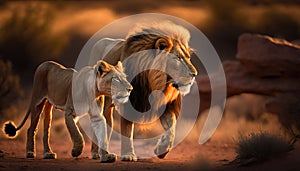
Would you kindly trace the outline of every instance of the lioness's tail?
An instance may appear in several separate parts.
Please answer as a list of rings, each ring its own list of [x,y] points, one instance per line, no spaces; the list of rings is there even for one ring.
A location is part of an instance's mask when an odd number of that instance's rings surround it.
[[[8,121],[4,123],[4,131],[8,136],[12,138],[16,137],[17,131],[21,129],[24,125],[27,120],[30,113],[30,109],[29,109],[26,114],[21,124],[19,125],[21,126],[16,127],[14,123],[12,121]]]

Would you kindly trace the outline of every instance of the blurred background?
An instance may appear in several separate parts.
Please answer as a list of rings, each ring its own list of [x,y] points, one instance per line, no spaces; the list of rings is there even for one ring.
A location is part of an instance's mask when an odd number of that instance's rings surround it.
[[[281,38],[291,41],[296,41],[300,39],[300,0],[229,0],[225,1],[217,0],[148,0],[142,1],[138,0],[126,1],[119,0],[111,1],[53,1],[9,1],[1,0],[0,5],[0,124],[9,119],[14,120],[18,124],[23,117],[28,107],[31,91],[33,76],[36,67],[42,62],[48,60],[54,60],[68,67],[74,67],[77,58],[83,46],[90,37],[105,25],[119,18],[139,13],[162,13],[172,15],[184,19],[199,28],[209,39],[217,51],[222,60],[235,60],[238,36],[246,32],[263,34]],[[263,107],[261,103],[265,98],[253,95],[245,94],[228,100],[226,113],[230,113],[230,121],[236,121],[241,118],[245,127],[244,120],[251,122],[259,120],[263,125],[271,122],[265,116]],[[66,135],[62,112],[55,111],[54,119],[61,119],[53,123],[56,132]],[[226,129],[229,136],[231,129]],[[237,129],[231,123],[231,128]],[[274,120],[273,125],[276,125]]]

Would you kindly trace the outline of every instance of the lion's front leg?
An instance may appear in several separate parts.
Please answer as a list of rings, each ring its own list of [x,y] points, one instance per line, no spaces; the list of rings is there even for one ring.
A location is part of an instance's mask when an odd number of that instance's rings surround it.
[[[115,162],[117,157],[116,154],[108,152],[108,148],[107,129],[106,120],[102,113],[96,108],[92,108],[89,113],[92,127],[97,139],[99,149],[100,161],[103,162]]]
[[[163,158],[164,158],[171,149],[173,145],[175,137],[176,115],[175,117],[175,114],[168,111],[167,111],[161,116],[160,120],[162,125],[165,130],[165,132],[160,139],[159,139],[155,149],[154,152],[157,156],[158,157],[162,159]]]

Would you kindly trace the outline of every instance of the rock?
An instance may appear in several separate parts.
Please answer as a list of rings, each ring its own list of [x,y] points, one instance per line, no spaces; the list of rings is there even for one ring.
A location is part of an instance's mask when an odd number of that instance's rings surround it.
[[[267,111],[278,115],[280,121],[286,128],[291,129],[293,124],[300,132],[300,81],[299,77],[300,73],[300,46],[291,43],[281,39],[277,39],[266,36],[251,34],[244,34],[239,37],[238,45],[237,60],[233,61],[227,61],[223,62],[223,66],[226,78],[227,85],[227,97],[238,95],[244,93],[252,93],[267,96],[265,107]],[[207,75],[201,75],[196,78],[198,84],[201,102],[210,102],[211,85]],[[210,103],[201,103],[200,112],[210,107]],[[217,72],[212,75],[217,79],[219,74]]]
[[[247,69],[249,71],[264,77],[288,76],[297,76],[300,72],[300,46],[291,43],[281,39],[272,38],[268,36],[257,35],[249,34],[244,34],[239,37],[238,46],[237,58],[240,63],[244,65]]]
[[[4,157],[4,153],[1,149],[0,151],[0,158],[3,158]]]

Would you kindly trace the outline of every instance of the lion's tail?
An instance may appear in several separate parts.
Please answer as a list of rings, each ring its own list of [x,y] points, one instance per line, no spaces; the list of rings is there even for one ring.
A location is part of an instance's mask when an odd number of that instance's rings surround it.
[[[4,123],[4,132],[9,136],[7,137],[14,138],[17,136],[17,131],[21,129],[24,125],[27,120],[29,115],[30,115],[31,111],[30,113],[30,109],[29,109],[26,114],[21,124],[19,125],[21,126],[16,127],[13,121],[8,121]]]

